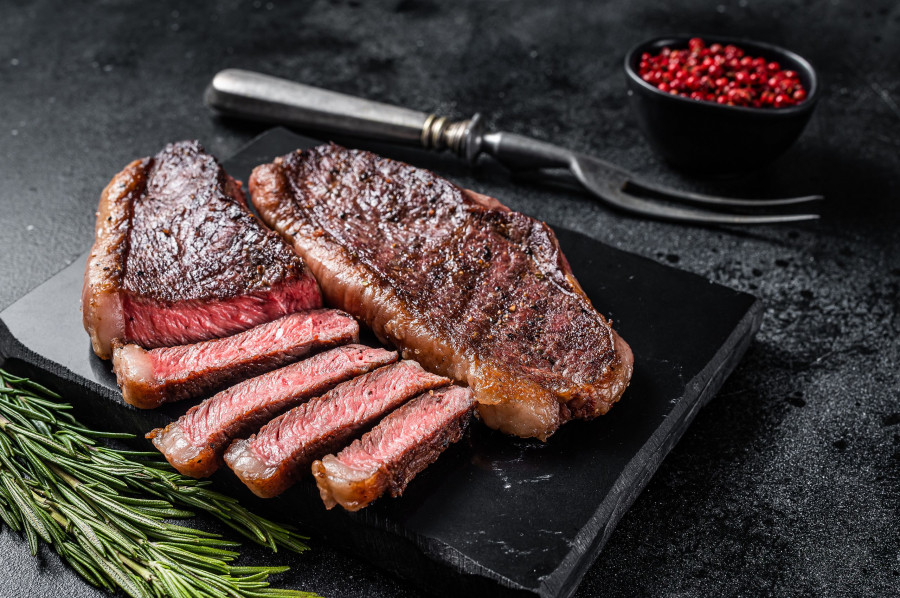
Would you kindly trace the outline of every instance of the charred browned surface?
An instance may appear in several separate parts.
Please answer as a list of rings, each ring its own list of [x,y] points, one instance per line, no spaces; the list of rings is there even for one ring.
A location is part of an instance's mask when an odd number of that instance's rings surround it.
[[[241,188],[196,141],[184,141],[169,145],[148,163],[144,193],[134,203],[129,236],[128,259],[123,281],[124,288],[138,295],[169,302],[197,299],[226,298],[268,288],[303,274],[305,265],[276,234],[266,229],[248,209]]]
[[[369,153],[327,145],[295,152],[256,170],[250,184],[254,203],[266,222],[288,236],[313,270],[329,300],[368,322],[380,336],[432,369],[468,383],[475,391],[487,423],[517,434],[544,438],[569,417],[591,417],[604,413],[621,396],[631,376],[632,353],[591,304],[576,281],[551,229],[544,223],[508,209],[495,200],[461,189],[431,172]]]

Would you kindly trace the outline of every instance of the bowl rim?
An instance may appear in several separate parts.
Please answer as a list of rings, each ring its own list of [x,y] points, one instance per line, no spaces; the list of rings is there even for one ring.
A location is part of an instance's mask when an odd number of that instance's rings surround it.
[[[757,115],[763,114],[789,116],[811,110],[818,99],[820,88],[817,72],[811,63],[799,54],[779,46],[746,38],[736,38],[713,35],[663,35],[646,40],[632,46],[625,55],[623,67],[627,76],[644,90],[673,101],[725,111]],[[809,77],[810,85],[807,97],[800,104],[781,108],[767,108],[724,105],[704,100],[698,100],[661,91],[655,86],[643,80],[633,67],[634,57],[663,41],[671,41],[673,45],[686,45],[694,37],[700,37],[706,44],[719,43],[724,45],[733,44],[751,53],[755,48],[787,57],[799,64]]]

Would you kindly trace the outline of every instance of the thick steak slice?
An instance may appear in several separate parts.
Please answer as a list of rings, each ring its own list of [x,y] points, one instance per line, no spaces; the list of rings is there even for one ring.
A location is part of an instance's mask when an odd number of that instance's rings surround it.
[[[219,390],[239,381],[282,366],[315,351],[358,341],[359,323],[346,313],[336,310],[325,309],[291,314],[229,337],[180,346],[159,348],[148,351],[134,344],[124,346],[114,343],[113,366],[125,402],[140,408],[155,408],[161,404],[198,396]]]
[[[316,283],[300,259],[278,235],[266,229],[249,210],[241,188],[197,142],[172,143],[155,157],[134,161],[112,179],[101,195],[97,214],[95,241],[87,264],[82,299],[83,322],[98,357],[110,359],[113,339],[149,348],[188,343],[232,334],[296,311],[321,307],[321,297]]]
[[[234,441],[225,454],[225,461],[244,483],[257,495],[264,498],[276,496],[292,485],[301,475],[309,473],[311,462],[341,448],[360,431],[385,414],[421,392],[449,384],[448,379],[426,372],[417,362],[401,361],[340,384],[326,394],[299,405],[269,423],[250,439]]]
[[[256,168],[249,182],[253,202],[264,221],[288,238],[315,274],[328,301],[368,323],[382,341],[391,343],[429,369],[466,383],[474,390],[480,414],[489,426],[520,436],[546,439],[568,418],[588,419],[604,413],[619,399],[630,381],[633,359],[630,349],[591,304],[574,277],[551,229],[544,223],[505,208],[497,200],[466,191],[426,170],[364,152],[328,145],[293,153]]]
[[[326,392],[339,383],[397,360],[397,353],[386,350],[355,345],[347,345],[317,355],[305,360],[242,382],[217,394],[191,409],[176,421],[161,429],[156,429],[146,435],[180,473],[193,477],[207,477],[216,471],[222,462],[222,456],[231,440],[253,433],[274,417],[312,397]]]
[[[399,496],[414,477],[437,459],[448,446],[461,438],[469,422],[475,404],[471,390],[457,385],[422,394],[394,411],[372,429],[336,455],[328,455],[312,464],[312,471],[326,507],[331,510],[337,503],[349,511],[356,511],[367,506],[387,490],[395,497]]]

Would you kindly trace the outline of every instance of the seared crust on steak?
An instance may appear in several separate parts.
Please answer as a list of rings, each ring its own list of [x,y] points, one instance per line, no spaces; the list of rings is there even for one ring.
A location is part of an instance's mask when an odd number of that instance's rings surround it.
[[[182,142],[169,145],[155,157],[131,162],[103,191],[98,208],[94,244],[87,264],[82,299],[83,320],[96,354],[105,360],[111,356],[111,341],[132,342],[147,348],[187,343],[232,334],[295,311],[320,307],[322,296],[302,261],[276,234],[266,229],[249,210],[241,188],[197,142]]]
[[[103,359],[111,358],[111,339],[122,337],[125,326],[121,297],[128,246],[128,236],[131,223],[132,209],[135,198],[144,193],[149,157],[132,162],[113,178],[102,192],[96,217],[95,242],[87,263],[82,296],[82,307],[85,329],[89,332],[94,352]]]
[[[544,223],[505,208],[496,200],[462,189],[428,171],[362,151],[349,150],[332,144],[292,153],[255,169],[249,183],[253,203],[265,222],[289,239],[318,279],[327,301],[367,322],[383,342],[389,342],[430,370],[467,383],[474,391],[482,419],[490,426],[515,435],[545,439],[569,418],[591,418],[604,413],[619,399],[630,381],[633,359],[630,349],[591,304],[574,277],[551,229]]]

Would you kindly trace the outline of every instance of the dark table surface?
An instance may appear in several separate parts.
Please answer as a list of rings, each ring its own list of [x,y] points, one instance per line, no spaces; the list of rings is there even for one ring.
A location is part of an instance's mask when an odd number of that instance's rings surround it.
[[[579,590],[577,596],[822,595],[897,595],[900,590],[900,243],[900,6],[895,2],[740,0],[736,2],[619,2],[350,2],[221,2],[215,7],[143,2],[105,2],[90,9],[63,2],[5,2],[0,7],[0,308],[5,307],[82,253],[90,245],[96,199],[108,179],[126,163],[179,138],[199,138],[213,154],[226,157],[266,127],[211,118],[200,99],[214,72],[228,66],[253,69],[375,99],[462,117],[481,110],[491,126],[536,136],[597,155],[661,183],[749,197],[825,193],[821,222],[747,229],[701,228],[638,220],[611,211],[579,193],[536,189],[486,162],[473,171],[447,157],[429,165],[463,185],[497,196],[515,209],[761,297],[767,307],[763,326],[746,357],[715,400],[704,409],[621,523]],[[620,62],[626,48],[642,39],[673,32],[702,32],[757,39],[789,47],[813,61],[824,83],[823,97],[804,135],[788,153],[761,171],[728,180],[700,180],[681,175],[659,161],[640,136],[627,104]],[[315,550],[294,560],[289,582],[331,596],[418,596],[416,589],[314,540]],[[0,533],[0,596],[98,595],[48,551],[32,559],[23,539],[4,528]]]

